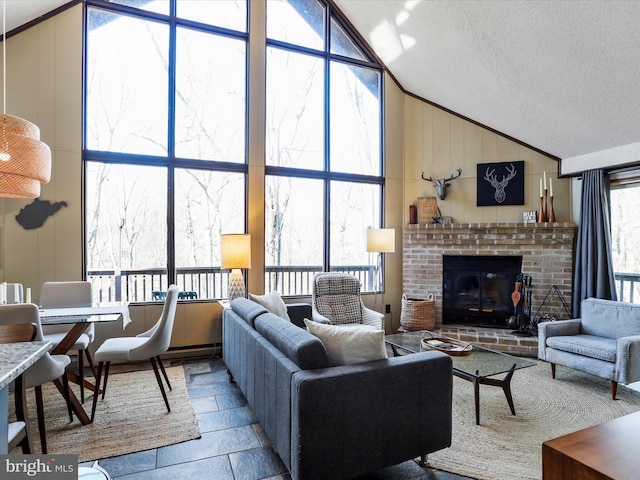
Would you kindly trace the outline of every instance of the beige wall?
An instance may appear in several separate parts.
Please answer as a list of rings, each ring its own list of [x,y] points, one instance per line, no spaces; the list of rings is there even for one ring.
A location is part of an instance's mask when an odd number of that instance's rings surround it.
[[[484,223],[507,222],[522,222],[522,212],[540,209],[539,190],[539,181],[544,172],[553,177],[554,209],[557,222],[571,222],[571,179],[558,179],[556,161],[492,132],[412,97],[405,96],[404,134],[405,142],[405,181],[403,217],[408,224],[409,205],[416,202],[417,198],[437,195],[430,182],[423,181],[420,174],[424,171],[426,177],[445,178],[456,172],[457,168],[462,168],[462,176],[452,182],[445,200],[437,200],[443,216],[451,216],[455,223],[479,222]],[[507,162],[525,160],[525,206],[513,206],[477,207],[476,202],[477,163]]]
[[[249,46],[249,120],[248,128],[249,143],[248,162],[249,160],[248,199],[248,231],[251,235],[252,268],[247,272],[247,292],[259,294],[264,293],[264,268],[265,264],[264,247],[264,222],[265,134],[266,58],[265,44],[266,32],[265,18],[266,14],[266,2],[251,2],[250,18],[251,32]]]
[[[82,73],[82,6],[76,6],[7,40],[7,113],[28,119],[40,127],[42,140],[52,149],[52,181],[42,187],[41,199],[53,202],[64,201],[69,205],[47,219],[41,228],[25,231],[14,218],[31,201],[7,199],[0,200],[1,222],[4,228],[0,241],[2,280],[23,283],[25,287],[32,287],[34,302],[39,298],[39,287],[44,281],[59,279],[82,279],[82,266],[81,155]]]
[[[385,285],[384,304],[389,304],[391,313],[385,315],[385,323],[387,332],[395,331],[399,326],[400,309],[402,292],[402,226],[405,221],[403,216],[404,206],[404,182],[405,168],[403,160],[404,156],[403,130],[404,102],[404,94],[387,74],[385,77],[385,147],[386,175],[385,186],[385,228],[395,228],[396,238],[396,253],[384,253],[385,269],[384,287]],[[365,295],[365,304],[372,308],[374,301],[374,295]],[[378,310],[381,310],[381,300],[378,299]]]
[[[50,184],[43,186],[41,199],[53,202],[65,201],[69,204],[47,220],[42,228],[26,231],[13,218],[29,201],[0,199],[0,280],[20,282],[33,289],[34,301],[38,300],[40,283],[48,280],[81,279],[83,245],[81,159],[82,73],[82,6],[78,5],[8,40],[8,113],[24,117],[40,126],[43,139],[53,150],[53,170]],[[385,154],[386,158],[385,227],[396,228],[396,253],[385,254],[386,275],[384,304],[391,304],[391,313],[386,318],[388,331],[398,328],[402,289],[401,228],[408,220],[408,208],[419,196],[434,196],[433,186],[420,178],[421,173],[444,178],[461,166],[464,175],[453,183],[446,200],[438,202],[443,213],[463,222],[518,222],[523,210],[538,209],[538,180],[544,170],[549,175],[556,172],[556,162],[504,138],[404,94],[387,74],[385,80]],[[258,293],[262,291],[264,228],[264,35],[256,32],[264,30],[264,2],[252,2],[251,23],[253,31],[249,47],[250,62],[249,167],[248,231],[252,234],[253,268],[249,271],[248,290]],[[476,163],[526,160],[526,205],[515,207],[475,207]],[[570,221],[570,181],[554,179],[556,216],[559,221]],[[144,323],[157,313],[151,310],[138,313]],[[365,295],[365,304],[373,305],[373,295]],[[211,311],[202,308],[204,318],[210,321]]]

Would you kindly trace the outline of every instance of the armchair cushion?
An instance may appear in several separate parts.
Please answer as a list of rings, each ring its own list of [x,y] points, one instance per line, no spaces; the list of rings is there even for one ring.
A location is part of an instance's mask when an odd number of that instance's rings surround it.
[[[333,366],[354,364],[388,358],[384,338],[384,331],[365,325],[327,325],[304,319],[309,332],[320,339]]]
[[[578,334],[579,335],[549,337],[547,340],[547,346],[558,350],[598,359],[609,362],[616,362],[616,348],[617,350],[616,340],[608,338],[590,335]]]
[[[604,337],[613,338],[618,338],[640,334],[640,307],[636,304],[591,298],[581,302],[581,313],[582,333]]]
[[[314,278],[315,294],[319,296],[347,294],[359,296],[361,288],[359,280],[355,277],[346,273],[332,272],[321,272],[323,273],[316,274]]]
[[[316,303],[317,309],[322,315],[330,319],[333,324],[347,324],[362,323],[362,310],[361,301],[359,295],[347,294],[338,294],[340,295],[323,296],[319,296]]]

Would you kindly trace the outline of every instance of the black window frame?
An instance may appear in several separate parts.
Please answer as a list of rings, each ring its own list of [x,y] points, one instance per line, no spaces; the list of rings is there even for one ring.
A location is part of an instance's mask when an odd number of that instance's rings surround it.
[[[87,188],[84,167],[89,162],[97,162],[109,164],[122,164],[161,167],[167,167],[167,276],[169,283],[176,282],[175,245],[175,170],[179,168],[242,173],[245,178],[245,211],[248,197],[248,179],[249,79],[249,33],[250,0],[247,0],[247,8],[244,32],[237,31],[176,17],[176,0],[170,0],[169,15],[162,14],[104,0],[85,0],[83,15],[83,99],[82,144],[83,186],[82,194],[83,200]],[[127,15],[144,20],[152,21],[169,25],[168,105],[167,156],[144,155],[93,150],[86,147],[87,129],[87,109],[86,64],[89,35],[87,17],[90,9],[97,9],[120,15]],[[244,161],[240,163],[183,158],[175,156],[175,140],[176,52],[177,31],[179,27],[244,41],[246,45],[245,54],[245,90],[244,153]],[[85,250],[83,262],[83,274],[86,279],[88,275]],[[86,251],[86,231],[83,227],[83,247]],[[247,221],[245,212],[245,231]],[[83,219],[85,214],[83,201]]]
[[[318,50],[266,37],[265,49],[272,47],[323,59],[325,63],[324,82],[324,165],[322,170],[283,167],[265,164],[265,176],[279,176],[297,178],[317,179],[323,181],[324,189],[323,218],[323,271],[330,271],[331,267],[330,251],[331,233],[330,188],[331,182],[336,181],[379,185],[381,189],[380,202],[380,228],[384,228],[386,174],[385,167],[384,142],[384,69],[377,59],[355,30],[342,14],[330,1],[318,0],[326,9],[326,14],[324,20],[324,50]],[[379,130],[379,167],[380,175],[364,175],[332,171],[330,159],[330,100],[331,84],[330,80],[331,66],[335,62],[377,70],[380,74],[378,83],[379,99],[379,117],[380,121]],[[367,57],[367,61],[331,53],[331,19],[336,21],[343,30],[350,38],[358,49]],[[269,14],[267,5],[266,17]]]

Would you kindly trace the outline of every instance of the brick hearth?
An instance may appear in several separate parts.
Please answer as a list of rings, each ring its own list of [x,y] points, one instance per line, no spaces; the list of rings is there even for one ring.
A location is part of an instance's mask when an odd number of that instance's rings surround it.
[[[532,316],[536,314],[545,297],[553,285],[557,286],[570,306],[572,290],[574,238],[576,230],[575,224],[567,223],[541,224],[487,223],[481,224],[429,224],[407,225],[403,228],[403,292],[411,297],[426,298],[429,293],[434,293],[436,327],[442,326],[442,284],[443,274],[442,261],[443,255],[522,255],[522,273],[532,276]],[[511,330],[482,329],[482,342],[477,338],[469,338],[475,342],[499,343],[507,346],[522,348],[526,338],[515,338],[510,334]],[[540,315],[547,313],[558,318],[567,318],[560,299],[554,294]]]
[[[433,329],[433,332],[446,337],[457,339],[470,343],[494,350],[518,356],[533,357],[537,357],[537,336],[519,336],[513,335],[509,329],[477,327],[473,327],[462,325],[447,324],[447,325]]]

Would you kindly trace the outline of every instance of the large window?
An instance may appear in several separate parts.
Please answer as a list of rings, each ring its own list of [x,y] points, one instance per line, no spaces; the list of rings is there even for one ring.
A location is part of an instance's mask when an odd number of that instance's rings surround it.
[[[366,229],[381,227],[384,178],[382,168],[382,151],[381,132],[382,116],[381,69],[372,56],[344,26],[330,5],[318,0],[267,0],[266,96],[265,265],[265,289],[291,294],[309,294],[311,289],[311,278],[315,272],[329,270],[349,272],[359,277],[365,291],[373,289],[374,259],[366,253]]]
[[[640,209],[640,183],[637,176],[625,179],[623,174],[619,176],[623,177],[612,181],[611,196],[612,257],[619,300],[636,303],[640,303],[640,245],[637,240],[640,236],[640,217],[638,213]]]
[[[86,5],[85,158],[86,270],[101,300],[149,301],[175,281],[186,298],[221,298],[226,296],[227,281],[220,270],[219,238],[222,233],[245,232],[247,79],[247,4],[245,0],[228,0],[217,2],[194,0],[88,0]]]

